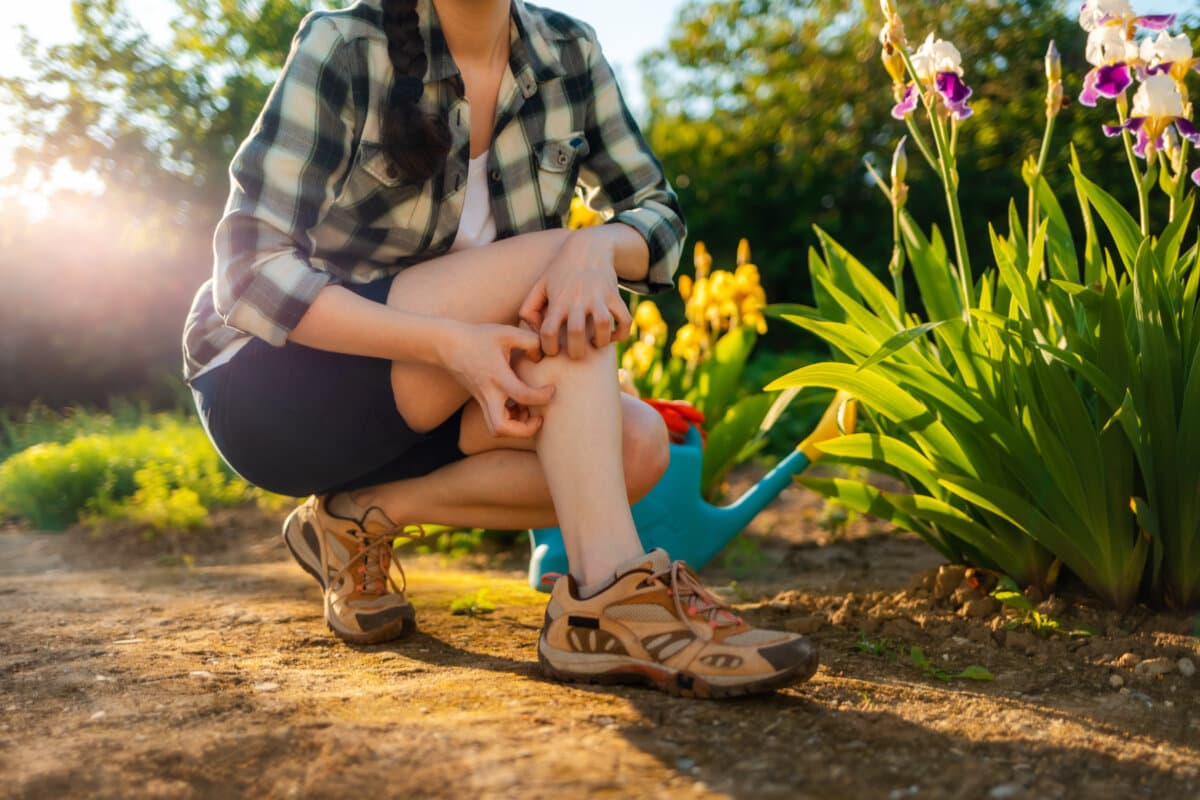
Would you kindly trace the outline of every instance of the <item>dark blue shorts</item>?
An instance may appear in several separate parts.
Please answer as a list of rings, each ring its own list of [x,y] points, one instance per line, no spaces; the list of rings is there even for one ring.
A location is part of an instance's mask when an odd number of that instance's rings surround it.
[[[465,457],[458,445],[462,408],[434,430],[424,434],[413,431],[396,410],[390,376],[390,360],[333,353],[290,342],[279,348],[253,338],[226,363],[192,380],[193,396],[205,430],[226,463],[247,481],[269,491],[295,497],[368,487],[382,483],[421,476]],[[386,278],[371,283],[345,286],[360,295],[384,304],[392,279]]]

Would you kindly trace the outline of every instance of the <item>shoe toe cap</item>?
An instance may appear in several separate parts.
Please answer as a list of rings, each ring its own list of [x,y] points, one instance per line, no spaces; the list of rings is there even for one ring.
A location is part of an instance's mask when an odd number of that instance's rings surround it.
[[[801,636],[776,644],[763,647],[758,649],[758,654],[778,671],[790,670],[795,672],[811,674],[816,671],[819,660],[818,650],[815,644],[807,638]]]

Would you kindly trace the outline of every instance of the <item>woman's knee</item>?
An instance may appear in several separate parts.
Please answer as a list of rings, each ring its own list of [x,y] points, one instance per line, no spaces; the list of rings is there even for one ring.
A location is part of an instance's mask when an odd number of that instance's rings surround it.
[[[655,409],[638,399],[622,394],[623,431],[623,454],[627,489],[631,502],[635,502],[645,496],[659,481],[668,467],[670,459],[669,436],[663,419]]]

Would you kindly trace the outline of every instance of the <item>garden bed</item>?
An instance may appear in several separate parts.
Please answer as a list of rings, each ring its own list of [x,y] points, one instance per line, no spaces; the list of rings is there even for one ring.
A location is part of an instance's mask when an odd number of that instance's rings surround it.
[[[1013,630],[961,571],[947,570],[923,543],[859,518],[836,537],[824,526],[821,500],[792,487],[706,575],[753,623],[807,630],[822,647],[822,668],[809,685],[762,698],[724,703],[676,700],[642,689],[565,686],[546,682],[535,672],[534,647],[545,598],[526,589],[519,564],[498,559],[489,568],[422,555],[405,561],[422,631],[412,640],[356,649],[335,642],[324,629],[316,586],[289,560],[275,536],[280,517],[255,510],[221,512],[212,530],[148,541],[124,531],[41,534],[11,529],[0,535],[0,609],[9,624],[0,644],[0,770],[6,777],[0,796],[330,796],[362,791],[385,796],[463,797],[630,796],[1037,798],[1104,796],[1193,797],[1200,789],[1200,678],[1184,674],[1200,660],[1193,619],[1139,608],[1125,616],[1101,610],[1080,594],[1040,606],[1066,628],[1093,627],[1096,635],[1078,638]],[[451,600],[484,587],[496,611],[477,617],[451,615]],[[940,680],[933,672],[957,672],[971,665],[991,671],[994,681]],[[932,667],[913,666],[911,647],[920,647]]]

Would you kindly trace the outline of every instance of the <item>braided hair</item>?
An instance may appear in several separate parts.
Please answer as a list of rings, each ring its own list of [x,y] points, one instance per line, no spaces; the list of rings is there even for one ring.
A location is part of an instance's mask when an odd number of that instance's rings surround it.
[[[388,54],[395,74],[390,97],[384,108],[381,129],[381,143],[391,162],[390,167],[417,181],[424,181],[433,175],[444,161],[449,151],[451,139],[446,121],[419,111],[418,103],[424,91],[424,76],[427,66],[424,44],[420,31],[416,0],[382,0],[383,24],[388,43]]]

